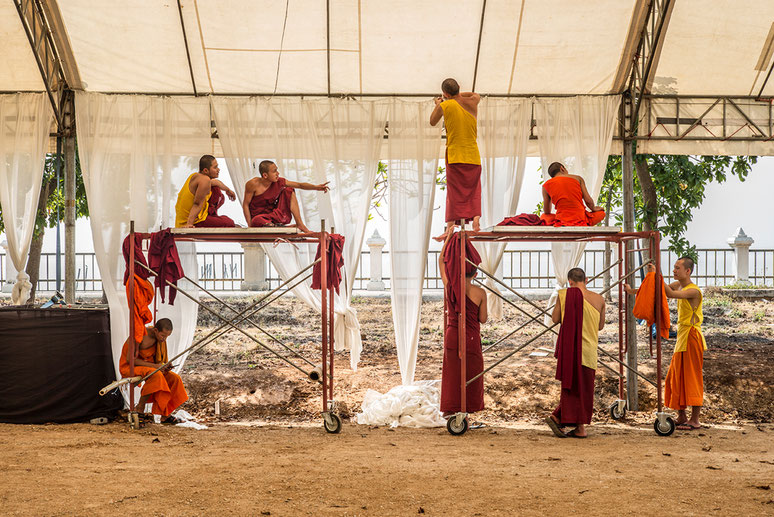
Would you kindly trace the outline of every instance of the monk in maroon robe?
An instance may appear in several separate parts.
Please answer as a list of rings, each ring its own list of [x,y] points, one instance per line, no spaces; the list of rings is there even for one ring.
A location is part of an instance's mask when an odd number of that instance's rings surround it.
[[[280,177],[276,163],[265,159],[259,166],[260,176],[250,179],[245,186],[245,194],[243,200],[243,208],[246,220],[250,227],[281,226],[289,224],[292,218],[299,230],[306,233],[310,230],[303,223],[294,189],[314,190],[326,193],[329,189],[328,182],[317,185],[307,183],[290,181]]]
[[[213,227],[236,227],[235,222],[230,217],[223,215],[218,215],[217,211],[225,203],[225,197],[221,188],[215,185],[211,185],[211,195],[208,201],[207,214],[206,218],[202,221],[194,224],[194,226],[198,228]]]
[[[480,323],[487,322],[487,305],[486,292],[482,288],[471,284],[476,274],[476,268],[470,264],[466,265],[465,273],[466,277],[464,294],[459,288],[460,278],[460,246],[459,233],[453,233],[446,242],[439,258],[439,268],[444,286],[445,300],[448,314],[447,325],[444,337],[444,350],[440,409],[446,418],[461,410],[461,361],[459,351],[459,316],[461,312],[461,304],[465,302],[466,366],[466,381],[483,372],[484,364],[481,346]],[[466,387],[466,413],[481,411],[484,407],[484,395],[483,375]],[[466,241],[466,257],[478,265],[482,260],[470,241]]]
[[[581,268],[573,268],[568,273],[569,289],[560,291],[552,316],[553,323],[561,323],[555,354],[557,361],[556,379],[561,381],[560,405],[545,420],[557,437],[587,438],[585,426],[591,422],[593,410],[594,386],[597,362],[598,333],[604,326],[605,303],[602,296],[586,289],[586,274]],[[566,434],[562,428],[573,425],[574,429]]]

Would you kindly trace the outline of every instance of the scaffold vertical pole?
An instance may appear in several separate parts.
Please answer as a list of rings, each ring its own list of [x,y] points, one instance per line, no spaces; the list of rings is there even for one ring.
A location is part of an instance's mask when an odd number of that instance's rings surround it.
[[[328,412],[328,378],[327,355],[329,343],[328,334],[328,326],[329,326],[327,306],[328,299],[327,286],[327,268],[328,266],[327,261],[326,234],[325,236],[326,224],[324,218],[321,222],[321,227],[319,240],[321,267],[321,323],[322,345],[322,389],[323,393],[322,397],[323,413]]]
[[[467,264],[466,255],[466,233],[463,219],[461,226],[459,242],[460,242],[460,290],[458,302],[460,306],[458,329],[458,353],[461,363],[461,388],[460,411],[466,414],[466,381],[467,377],[466,362],[466,306],[467,298],[465,281],[466,277],[465,273]]]
[[[626,312],[624,303],[625,301],[625,293],[623,283],[620,279],[624,278],[625,272],[623,256],[624,252],[623,242],[619,240],[617,244],[618,252],[618,275],[619,280],[618,287],[618,322],[619,330],[618,334],[619,342],[618,352],[619,358],[619,399],[624,399],[624,369],[623,365],[624,357],[625,321]]]
[[[130,241],[129,260],[128,296],[129,314],[129,350],[130,354],[129,363],[129,377],[133,378],[135,374],[136,339],[134,321],[133,317],[135,301],[135,223],[132,219],[130,222],[130,230],[129,237]],[[129,382],[129,390],[130,424],[134,424],[133,417],[136,412],[134,396],[134,391],[135,385]]]
[[[659,413],[663,413],[662,378],[662,351],[661,324],[660,320],[662,297],[657,295],[656,298],[655,322],[656,326],[656,364],[657,374],[657,404]],[[660,245],[660,232],[653,232],[652,239],[654,252],[652,255],[657,273],[660,277],[662,275]]]

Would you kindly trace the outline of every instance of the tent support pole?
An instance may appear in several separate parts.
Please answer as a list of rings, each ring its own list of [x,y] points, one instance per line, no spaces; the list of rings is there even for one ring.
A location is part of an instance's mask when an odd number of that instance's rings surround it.
[[[64,125],[64,160],[65,175],[64,179],[65,201],[65,300],[69,303],[74,303],[76,290],[75,263],[76,252],[75,243],[76,197],[76,158],[74,94],[71,90],[66,90],[63,94],[63,108],[62,113]]]

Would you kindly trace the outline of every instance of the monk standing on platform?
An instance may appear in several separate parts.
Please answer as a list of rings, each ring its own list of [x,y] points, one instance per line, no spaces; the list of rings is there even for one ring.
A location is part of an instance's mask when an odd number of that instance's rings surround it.
[[[175,226],[179,228],[208,227],[235,227],[234,221],[227,216],[217,216],[218,204],[223,201],[216,200],[216,205],[212,211],[210,205],[211,196],[215,195],[221,198],[223,190],[232,202],[236,197],[234,192],[218,179],[219,171],[217,160],[211,155],[203,155],[199,162],[199,171],[190,175],[179,192],[175,208],[176,212]]]
[[[445,233],[434,238],[438,241],[443,241],[450,235],[457,221],[463,224],[467,220],[472,220],[473,231],[480,231],[481,199],[481,164],[479,150],[477,144],[477,109],[481,98],[478,94],[470,92],[460,93],[460,88],[456,80],[449,78],[442,82],[442,97],[435,99],[435,108],[430,117],[430,125],[435,126],[443,117],[446,130],[446,189],[447,195],[445,220],[447,224]]]
[[[135,406],[142,411],[148,402],[152,403],[152,412],[166,417],[162,423],[178,423],[174,417],[170,417],[171,413],[187,400],[188,396],[179,375],[171,371],[171,364],[144,380],[141,391],[141,397]],[[135,349],[134,376],[145,376],[168,362],[166,340],[171,334],[173,329],[172,322],[167,317],[157,320],[154,326],[145,328],[145,334],[137,343]],[[129,377],[131,355],[128,338],[123,346],[119,368],[122,377]]]
[[[328,182],[316,185],[291,181],[279,176],[278,168],[274,162],[265,159],[259,165],[260,176],[250,179],[245,186],[245,194],[243,200],[243,208],[246,219],[250,227],[277,226],[287,225],[291,220],[291,216],[295,220],[297,228],[306,234],[310,231],[303,223],[294,189],[313,190],[327,193],[329,189]]]
[[[664,392],[665,406],[678,411],[677,430],[694,430],[702,427],[699,421],[700,411],[703,404],[703,354],[707,347],[701,328],[703,317],[702,303],[703,297],[701,290],[690,279],[695,266],[694,260],[684,255],[676,261],[673,268],[673,276],[676,281],[670,284],[665,284],[664,289],[667,297],[677,299],[678,316],[677,340],[666,378]],[[636,291],[625,285],[626,292],[633,295]],[[687,418],[686,409],[691,405],[691,417]]]
[[[548,173],[551,178],[544,183],[542,188],[543,200],[543,214],[541,218],[547,226],[594,226],[603,220],[605,216],[605,210],[596,204],[589,194],[584,180],[581,176],[569,174],[564,165],[558,162],[554,162],[549,166]],[[556,206],[556,214],[552,213],[552,207]],[[584,204],[588,206],[591,212],[586,211]]]
[[[481,345],[480,324],[487,322],[487,298],[485,290],[472,284],[472,280],[476,275],[477,267],[466,263],[465,278],[465,293],[461,295],[455,287],[460,283],[460,254],[459,233],[454,233],[445,243],[439,257],[439,268],[444,288],[445,301],[448,313],[447,325],[444,337],[444,347],[440,409],[445,418],[461,411],[461,362],[459,354],[459,318],[461,303],[465,303],[466,365],[466,381],[481,373],[485,369]],[[484,410],[484,392],[483,375],[466,387],[466,412],[471,413]],[[471,243],[467,241],[467,256],[473,261],[479,263],[480,259]],[[469,428],[474,429],[479,425],[474,424]]]
[[[586,273],[580,268],[573,268],[568,273],[569,288],[560,291],[552,316],[553,323],[561,323],[555,354],[557,361],[556,378],[561,381],[560,405],[545,419],[549,426],[557,437],[587,438],[586,427],[592,420],[595,376],[597,365],[598,332],[605,326],[605,303],[603,297],[586,289]],[[562,430],[569,425],[575,428],[567,433]]]

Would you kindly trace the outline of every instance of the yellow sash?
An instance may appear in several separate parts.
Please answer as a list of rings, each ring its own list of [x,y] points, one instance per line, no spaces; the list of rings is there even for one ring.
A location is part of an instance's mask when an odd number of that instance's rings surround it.
[[[706,341],[701,330],[701,325],[703,321],[703,298],[700,288],[694,284],[691,283],[682,288],[683,291],[690,289],[696,289],[700,294],[700,302],[695,310],[691,305],[690,299],[678,299],[677,305],[678,311],[678,320],[677,339],[674,351],[675,353],[687,351],[687,347],[688,337],[691,329],[694,328],[698,331],[702,344],[704,350],[707,350]]]
[[[175,210],[176,215],[175,220],[175,227],[184,227],[187,223],[189,214],[194,202],[194,196],[189,187],[191,180],[199,172],[195,172],[189,176],[182,188],[178,194]],[[211,191],[207,196],[203,205],[199,213],[194,221],[194,224],[204,221],[208,214],[208,202],[211,195]]]
[[[597,369],[598,351],[597,353],[600,315],[599,311],[589,302],[584,297],[583,312],[582,337],[582,365],[595,370]],[[558,292],[558,297],[561,304],[561,312],[563,321],[566,304],[566,297],[567,289],[563,289]]]

